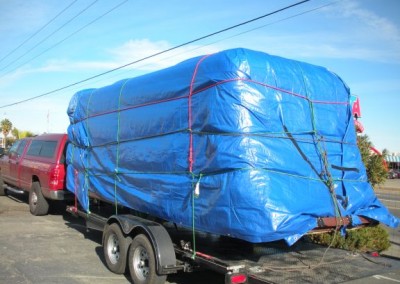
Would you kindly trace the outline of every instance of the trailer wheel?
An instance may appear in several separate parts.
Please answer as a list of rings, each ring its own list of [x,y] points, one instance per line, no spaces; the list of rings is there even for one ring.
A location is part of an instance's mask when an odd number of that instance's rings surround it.
[[[148,238],[143,234],[138,234],[133,240],[129,250],[129,268],[130,274],[132,279],[135,284],[146,284],[153,283],[158,284],[165,283],[167,275],[158,275],[156,271],[156,261],[154,251],[152,246]]]
[[[41,189],[39,182],[33,182],[32,185],[31,189],[29,193],[29,205],[31,214],[32,214],[36,216],[40,216],[48,214],[49,207],[49,203],[48,202],[43,195]]]
[[[8,194],[7,193],[6,191],[4,182],[2,177],[0,174],[0,196],[4,196]]]
[[[113,273],[121,274],[125,272],[126,268],[127,253],[130,240],[124,236],[118,224],[114,223],[105,227],[104,235],[104,239],[103,246],[105,259],[108,267]]]

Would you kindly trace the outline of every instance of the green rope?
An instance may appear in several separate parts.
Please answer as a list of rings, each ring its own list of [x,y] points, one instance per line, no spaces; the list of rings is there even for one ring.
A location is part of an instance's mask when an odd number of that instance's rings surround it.
[[[321,143],[323,137],[319,135],[316,126],[316,121],[313,101],[310,99],[306,83],[303,76],[302,76],[305,89],[306,95],[309,105],[314,139],[316,139],[315,143],[323,165],[324,169],[324,175],[326,179],[322,180],[328,188],[333,204],[333,206],[337,220],[342,217],[340,211],[339,204],[335,195],[334,188],[334,182],[331,174],[329,168],[329,164],[327,156],[326,150],[322,148]]]
[[[87,190],[88,202],[88,206],[87,213],[90,214],[90,204],[89,200],[90,202],[89,193],[89,175],[87,170],[85,166],[85,175],[84,188],[88,189]]]
[[[324,182],[324,180],[319,178],[314,178],[290,173],[266,168],[262,168],[258,167],[254,168],[250,167],[248,168],[244,168],[232,169],[220,171],[205,173],[200,174],[202,177],[207,176],[213,176],[232,172],[243,171],[250,171],[254,170],[263,171],[288,176],[290,177],[304,179],[313,181]],[[125,171],[123,172],[119,171],[117,175],[143,175],[147,174],[168,175],[192,175],[192,173],[186,171],[166,172],[149,172]],[[367,182],[367,179],[363,180],[357,180],[338,178],[332,178],[332,182],[351,182],[355,183],[362,182]],[[115,176],[115,172],[112,173],[108,172],[102,173],[90,173],[91,176],[99,177],[104,176]],[[121,181],[119,178],[118,176],[118,180]]]
[[[192,193],[191,191],[192,199],[192,234],[193,250],[192,259],[195,259],[196,255],[196,239],[195,232],[196,234],[195,225],[195,200],[196,196],[195,191],[196,186],[198,186],[200,181],[200,177],[197,183],[194,182],[195,180],[196,175],[193,173],[191,173],[192,177]]]
[[[87,192],[87,196],[88,206],[87,213],[90,214],[90,204],[89,185],[90,184],[89,180],[90,174],[89,176],[90,168],[90,153],[91,149],[90,144],[90,140],[89,133],[90,135],[88,119],[87,121],[86,119],[87,139],[87,145],[89,145],[85,148],[87,149],[86,163],[84,164],[85,176],[84,188],[85,188]],[[89,114],[89,106],[94,93],[94,89],[90,94],[86,108],[86,115],[88,118]]]
[[[117,133],[117,141],[116,146],[117,144],[116,151],[116,166],[114,176],[114,196],[115,214],[118,215],[118,201],[117,196],[118,182],[122,182],[118,175],[120,174],[119,169],[119,161],[120,136],[120,126],[121,106],[121,99],[124,87],[129,80],[128,78],[123,84],[120,89],[120,91],[118,101],[118,106]]]
[[[94,148],[103,147],[124,143],[143,140],[165,136],[181,133],[185,133],[190,132],[194,134],[201,135],[207,135],[230,136],[234,136],[259,137],[279,139],[288,139],[286,132],[260,132],[256,133],[236,132],[228,132],[224,133],[220,132],[215,132],[193,131],[186,128],[178,130],[151,135],[134,138],[129,139],[119,140],[119,142],[109,142],[101,144],[93,145],[90,147]],[[356,144],[338,140],[328,139],[330,140],[324,139],[324,141],[334,143],[352,145],[356,146]],[[291,132],[292,135],[313,135],[315,131],[311,130],[312,131],[295,132]],[[305,138],[297,138],[297,141],[309,142],[313,142],[313,139]]]

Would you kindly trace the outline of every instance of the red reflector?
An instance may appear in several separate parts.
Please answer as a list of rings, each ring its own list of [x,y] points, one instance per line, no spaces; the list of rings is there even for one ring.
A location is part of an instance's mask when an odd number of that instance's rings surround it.
[[[239,283],[239,284],[242,283],[246,283],[247,281],[247,276],[243,274],[236,274],[238,275],[234,275],[230,277],[231,281],[232,284]]]
[[[379,252],[374,251],[376,252],[372,252],[369,254],[373,257],[379,257],[379,255],[380,257]]]

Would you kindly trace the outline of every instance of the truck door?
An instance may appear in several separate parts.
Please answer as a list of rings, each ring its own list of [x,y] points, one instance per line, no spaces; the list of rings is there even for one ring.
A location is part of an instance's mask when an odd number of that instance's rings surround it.
[[[19,140],[17,141],[16,141],[8,151],[2,158],[2,165],[1,169],[3,180],[7,182],[9,182],[13,179],[10,176],[10,170],[11,160],[14,159],[15,159],[16,152],[19,145],[21,141]]]
[[[16,151],[11,152],[11,147],[10,152],[9,160],[10,172],[10,183],[18,187],[19,187],[20,163],[27,141],[28,140],[20,140],[20,142],[17,146],[15,150]]]

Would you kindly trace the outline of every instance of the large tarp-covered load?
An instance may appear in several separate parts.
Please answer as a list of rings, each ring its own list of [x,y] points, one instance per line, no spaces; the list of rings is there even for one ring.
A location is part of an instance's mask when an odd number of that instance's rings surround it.
[[[83,209],[90,211],[89,194],[120,205],[202,231],[239,238],[252,242],[264,242],[284,239],[290,244],[318,225],[318,217],[350,216],[354,225],[361,224],[360,216],[379,221],[393,227],[399,223],[376,197],[367,177],[356,142],[355,128],[351,112],[349,89],[337,75],[321,67],[245,49],[233,49],[210,55],[193,58],[166,69],[138,77],[124,80],[103,88],[83,90],[73,95],[68,110],[70,124],[68,131],[70,142],[67,153],[67,188],[76,194]]]

